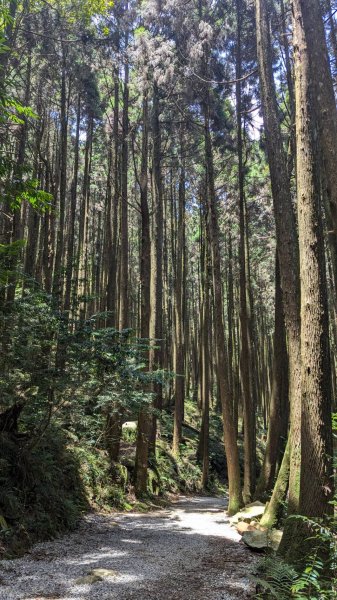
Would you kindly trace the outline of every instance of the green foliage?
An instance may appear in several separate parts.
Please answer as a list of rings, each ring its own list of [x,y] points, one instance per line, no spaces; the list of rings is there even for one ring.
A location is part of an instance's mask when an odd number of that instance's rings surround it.
[[[132,429],[128,428],[123,428],[122,433],[122,440],[127,443],[130,444],[135,444],[137,440],[137,430]]]
[[[68,333],[65,329],[65,316],[59,312],[52,298],[38,289],[26,289],[23,294],[18,295],[10,307],[6,306],[0,314],[0,324],[3,334],[3,342],[0,351],[0,391],[3,408],[10,407],[20,398],[24,403],[22,427],[31,433],[38,431],[44,422],[48,423],[55,415],[74,435],[90,436],[92,444],[101,436],[104,425],[104,416],[115,402],[128,411],[137,412],[142,405],[150,402],[152,396],[144,394],[143,389],[145,375],[141,369],[141,359],[137,343],[132,341],[130,330],[121,333],[111,328],[96,328],[101,314],[94,319],[76,324],[74,331]],[[61,368],[58,364],[58,354],[66,349],[67,360]]]
[[[7,527],[1,529],[0,536],[3,554],[8,555],[20,553],[36,540],[50,538],[68,529],[74,528],[82,512],[88,508],[84,486],[79,474],[80,465],[77,457],[69,448],[64,434],[58,427],[51,427],[46,435],[42,437],[37,445],[31,446],[31,438],[16,438],[7,434],[0,434],[0,513],[5,520]]]
[[[156,460],[156,464],[160,477],[160,485],[162,493],[167,492],[177,493],[186,492],[201,492],[201,487],[200,483],[201,479],[201,471],[195,461],[195,451],[192,458],[190,452],[186,452],[182,445],[181,450],[181,455],[178,460],[172,454],[168,445],[162,441],[158,443]]]
[[[148,30],[143,26],[140,26],[136,28],[134,32],[135,38],[143,36],[148,34]]]
[[[25,201],[29,203],[36,211],[43,213],[50,209],[52,205],[53,196],[51,194],[39,189],[39,182],[34,179],[28,179],[21,182],[20,186],[17,186],[15,193],[9,203],[11,208],[15,210],[19,209],[22,202]]]
[[[126,499],[126,486],[128,474],[126,468],[121,465],[115,465],[115,469],[119,471],[119,483],[112,483],[111,468],[107,453],[102,449],[90,447],[89,445],[78,442],[72,446],[72,450],[79,461],[81,479],[85,488],[87,497],[91,505],[101,509],[110,510],[114,508],[122,510],[128,509],[130,506]]]
[[[51,0],[50,5],[55,8],[62,17],[64,19],[69,23],[75,23],[79,20],[90,23],[91,19],[95,17],[97,18],[108,14],[111,9],[113,8],[114,4],[113,0],[70,0]],[[36,4],[38,8],[41,4],[38,0]]]
[[[160,486],[161,493],[169,492],[174,493],[202,493],[202,488],[201,484],[202,474],[201,466],[198,461],[198,455],[200,416],[196,403],[186,398],[185,407],[185,419],[193,428],[183,427],[183,442],[180,447],[180,454],[178,459],[172,454],[171,449],[173,434],[173,419],[171,413],[163,411],[159,417],[160,427],[160,438],[157,442],[156,466],[158,473],[154,473]],[[211,410],[210,419],[210,472],[208,489],[213,493],[224,492],[223,485],[227,475],[226,462],[221,442],[222,428],[220,417]]]
[[[18,125],[22,125],[25,123],[25,119],[30,118],[36,119],[39,116],[28,106],[23,106],[18,100],[4,96],[2,96],[1,100],[2,108],[0,122],[5,122],[7,121]]]
[[[252,578],[256,584],[258,590],[256,598],[264,599],[275,598],[282,600],[308,598],[312,600],[327,600],[337,597],[337,553],[336,522],[332,518],[327,525],[302,516],[297,515],[292,518],[307,530],[311,532],[308,541],[312,550],[308,552],[303,549],[306,554],[303,558],[304,567],[296,569],[278,557],[268,557],[259,563],[256,576]]]
[[[278,600],[287,600],[292,597],[291,590],[297,576],[296,570],[281,559],[275,559],[275,557],[267,557],[258,564],[256,575],[251,579],[255,582],[257,591],[255,598],[260,599],[274,598]]]
[[[16,256],[21,249],[25,246],[25,241],[23,240],[18,240],[9,244],[0,244],[0,255],[11,256]]]
[[[286,563],[278,557],[268,557],[259,563],[256,576],[252,579],[256,582],[259,591],[256,598],[276,598],[280,600],[308,598],[315,600],[325,600],[337,598],[337,525],[336,517],[327,517],[323,520],[316,520],[298,515],[290,517],[294,522],[294,532],[297,525],[307,532],[307,537],[303,551],[302,567],[295,568]],[[337,432],[337,413],[332,415],[333,432]],[[337,504],[335,498],[333,505]]]
[[[113,474],[105,448],[104,431],[106,415],[116,403],[127,413],[131,411],[137,414],[141,405],[150,402],[150,396],[143,393],[144,376],[138,343],[133,341],[131,330],[119,332],[111,328],[98,328],[101,315],[87,321],[74,323],[73,332],[66,331],[66,318],[58,309],[52,297],[35,287],[25,288],[10,305],[4,305],[0,314],[0,325],[2,332],[2,343],[0,347],[0,379],[1,413],[16,406],[23,406],[18,423],[8,433],[3,433],[4,447],[0,453],[3,458],[0,467],[0,514],[8,525],[8,531],[3,532],[6,551],[19,552],[36,539],[44,539],[75,525],[82,508],[90,504],[105,509],[129,507],[126,497],[128,474],[125,466],[117,465]],[[66,360],[60,361],[60,351],[65,352]]]

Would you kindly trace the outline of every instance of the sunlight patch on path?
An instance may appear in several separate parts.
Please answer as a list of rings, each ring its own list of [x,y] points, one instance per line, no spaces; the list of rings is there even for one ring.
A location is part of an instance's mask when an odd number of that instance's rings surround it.
[[[1,561],[0,566],[0,600],[205,600],[247,599],[251,585],[247,577],[251,554],[240,541],[240,536],[230,525],[226,511],[226,499],[199,497],[194,498],[182,497],[169,508],[171,509],[143,514],[133,513],[114,515],[91,514],[84,518],[78,530],[62,538],[35,546],[27,556],[13,561]],[[88,577],[96,569],[107,569],[115,574],[89,584],[79,584],[78,580]]]

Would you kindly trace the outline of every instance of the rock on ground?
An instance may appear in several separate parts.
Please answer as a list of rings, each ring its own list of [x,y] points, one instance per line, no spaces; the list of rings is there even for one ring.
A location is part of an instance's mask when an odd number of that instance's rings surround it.
[[[273,529],[271,530],[260,531],[258,530],[247,530],[242,533],[242,539],[246,545],[253,549],[260,551],[270,549],[276,552],[280,544],[282,538],[283,532],[279,530]]]
[[[253,588],[248,578],[255,557],[241,541],[241,536],[231,527],[225,511],[226,503],[224,499],[204,497],[186,498],[182,497],[168,509],[145,514],[132,513],[115,515],[89,514],[82,521],[77,531],[50,542],[37,544],[26,557],[10,561],[0,561],[0,600],[216,600],[245,599],[253,597]]]
[[[236,524],[241,521],[249,522],[258,517],[258,518],[262,517],[265,510],[265,504],[258,501],[248,504],[240,511],[233,516],[230,520],[231,524]]]

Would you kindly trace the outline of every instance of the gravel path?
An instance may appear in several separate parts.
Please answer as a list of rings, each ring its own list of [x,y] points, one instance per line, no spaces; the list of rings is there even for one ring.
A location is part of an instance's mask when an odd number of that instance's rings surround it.
[[[182,497],[168,509],[145,514],[134,513],[113,515],[91,514],[85,517],[76,532],[53,541],[34,546],[29,554],[20,559],[0,562],[0,600],[6,600],[180,600],[223,600],[252,598],[252,587],[247,578],[255,556],[240,542],[240,536],[230,527],[225,510],[225,501],[218,498],[202,497],[188,498]],[[92,578],[93,582],[86,579],[81,580],[85,577]]]

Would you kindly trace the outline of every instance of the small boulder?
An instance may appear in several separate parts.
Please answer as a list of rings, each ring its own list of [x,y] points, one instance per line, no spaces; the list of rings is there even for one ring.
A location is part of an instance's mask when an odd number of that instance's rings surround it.
[[[244,521],[248,522],[255,521],[255,519],[261,517],[263,514],[265,509],[265,505],[257,500],[256,502],[250,503],[237,513],[230,519],[231,524],[236,524],[240,521]]]
[[[242,539],[247,546],[252,549],[256,551],[262,551],[270,548],[276,552],[282,538],[283,532],[278,530],[269,530],[265,531],[257,530],[247,530],[242,534]]]
[[[103,577],[102,577],[98,575],[90,575],[89,573],[89,575],[81,577],[80,578],[76,580],[76,584],[79,585],[91,585],[97,582],[102,581],[103,581]]]
[[[247,531],[250,526],[249,524],[243,521],[239,521],[236,527],[236,528],[239,534],[242,535],[243,535],[243,533]]]
[[[90,571],[93,576],[97,576],[104,579],[104,578],[111,577],[116,577],[120,574],[117,571],[108,569],[100,568]]]
[[[90,571],[87,575],[80,578],[76,581],[76,584],[81,585],[90,585],[104,580],[109,577],[116,577],[120,574],[117,571],[103,568],[98,568]]]

